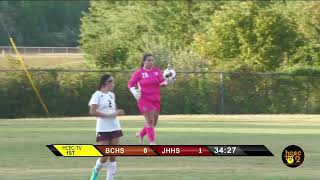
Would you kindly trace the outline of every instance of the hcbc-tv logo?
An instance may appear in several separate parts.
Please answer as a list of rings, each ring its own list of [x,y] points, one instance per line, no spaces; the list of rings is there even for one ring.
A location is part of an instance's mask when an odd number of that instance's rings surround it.
[[[284,164],[289,167],[294,168],[299,166],[303,163],[304,159],[304,153],[302,149],[298,146],[294,145],[292,145],[285,148],[282,153],[282,159]]]

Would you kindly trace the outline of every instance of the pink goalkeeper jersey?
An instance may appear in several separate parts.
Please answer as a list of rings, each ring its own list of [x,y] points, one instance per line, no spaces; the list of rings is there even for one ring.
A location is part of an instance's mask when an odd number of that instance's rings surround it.
[[[141,99],[143,99],[151,101],[160,101],[160,88],[161,84],[165,82],[165,80],[161,71],[159,68],[153,67],[153,68],[149,70],[143,69],[145,68],[140,68],[133,73],[130,80],[129,79],[128,87],[129,89],[139,83],[139,84],[141,88],[141,95],[142,93]]]

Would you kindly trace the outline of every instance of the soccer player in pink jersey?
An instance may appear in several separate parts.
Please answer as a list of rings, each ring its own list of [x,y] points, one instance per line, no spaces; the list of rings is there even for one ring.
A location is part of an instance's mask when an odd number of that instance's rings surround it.
[[[139,139],[139,143],[142,144],[144,136],[147,135],[150,145],[155,145],[155,133],[154,128],[157,124],[160,111],[160,87],[167,85],[167,83],[163,76],[162,71],[158,68],[153,66],[154,62],[154,57],[150,54],[145,54],[143,58],[143,62],[141,63],[141,67],[134,72],[131,77],[128,84],[129,89],[133,95],[137,100],[138,107],[140,112],[144,115],[146,122],[143,128],[136,135]],[[140,89],[135,89],[137,85]]]

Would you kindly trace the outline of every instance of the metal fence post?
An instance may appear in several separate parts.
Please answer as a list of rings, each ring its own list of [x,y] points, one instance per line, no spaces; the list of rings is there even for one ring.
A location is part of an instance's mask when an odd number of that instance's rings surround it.
[[[218,75],[221,75],[219,76],[220,78],[220,114],[224,114],[224,74],[222,72]]]

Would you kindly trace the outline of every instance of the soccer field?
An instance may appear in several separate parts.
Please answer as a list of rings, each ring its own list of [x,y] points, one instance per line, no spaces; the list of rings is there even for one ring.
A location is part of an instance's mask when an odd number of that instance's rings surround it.
[[[123,180],[127,179],[134,180],[165,180],[177,179],[181,180],[244,179],[319,179],[320,175],[320,116],[316,115],[223,115],[219,116],[199,115],[187,115],[181,116],[176,115],[172,116],[161,116],[156,131],[157,144],[188,144],[192,145],[229,144],[264,144],[276,156],[272,157],[119,157],[116,180]],[[62,157],[57,157],[44,145],[69,143],[74,144],[93,144],[95,139],[95,119],[91,117],[80,117],[82,118],[30,119],[0,119],[0,180],[33,180],[37,179],[46,180],[89,180],[91,169],[96,161],[95,157],[70,158]],[[121,144],[137,144],[137,140],[134,135],[144,123],[141,116],[125,116],[120,118],[125,137],[121,138]],[[299,145],[305,151],[305,161],[299,168],[288,168],[282,163],[281,156],[282,150],[287,146],[293,144]],[[105,179],[106,172],[103,172],[99,179]]]
[[[85,60],[83,56],[83,54],[77,53],[70,53],[66,54],[62,53],[44,53],[40,54],[23,54],[21,55],[23,58],[26,64],[29,68],[61,68],[61,67],[66,68],[73,69],[71,68],[77,69],[85,67]],[[7,59],[4,55],[0,54],[0,69],[12,69]],[[16,62],[19,63],[17,59],[15,55],[10,54],[11,56],[17,60]],[[17,67],[20,67],[20,63],[19,66]]]

